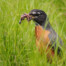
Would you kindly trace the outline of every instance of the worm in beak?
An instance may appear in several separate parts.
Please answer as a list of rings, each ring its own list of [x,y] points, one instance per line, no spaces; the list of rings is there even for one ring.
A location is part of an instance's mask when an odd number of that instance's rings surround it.
[[[20,20],[19,23],[20,24],[22,23],[20,22],[26,18],[28,22],[32,20],[32,18],[29,14],[25,14],[23,15],[22,15]]]

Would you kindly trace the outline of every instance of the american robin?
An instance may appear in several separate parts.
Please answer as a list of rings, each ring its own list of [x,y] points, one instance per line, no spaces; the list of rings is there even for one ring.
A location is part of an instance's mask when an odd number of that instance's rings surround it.
[[[60,46],[64,45],[63,44],[62,40],[61,39],[57,34],[52,27],[46,14],[44,11],[38,9],[35,9],[31,10],[29,14],[26,14],[22,15],[19,23],[21,23],[22,20],[26,18],[27,18],[28,21],[33,20],[35,23],[35,31],[36,41],[36,45],[41,53],[43,53],[41,52],[45,49],[47,53],[47,57],[50,58],[51,56],[54,57],[56,46],[57,48],[57,54],[60,54],[61,48]],[[61,45],[58,45],[59,44]]]

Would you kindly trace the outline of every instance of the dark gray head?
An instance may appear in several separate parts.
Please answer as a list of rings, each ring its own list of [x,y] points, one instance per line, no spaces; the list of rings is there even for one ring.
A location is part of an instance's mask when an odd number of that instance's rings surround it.
[[[32,19],[36,22],[41,25],[46,21],[47,16],[45,12],[41,10],[37,9],[34,9],[30,11],[29,15],[33,17]]]

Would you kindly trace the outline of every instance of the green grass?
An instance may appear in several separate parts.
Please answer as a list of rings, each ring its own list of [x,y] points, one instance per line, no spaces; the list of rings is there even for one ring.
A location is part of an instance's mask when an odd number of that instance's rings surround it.
[[[66,1],[64,0],[0,0],[0,66],[66,66]],[[29,11],[33,9],[40,9],[44,10],[47,14],[49,18],[49,20],[51,24],[54,29],[59,35],[62,39],[64,43],[63,48],[63,54],[64,54],[61,60],[58,60],[57,56],[54,57],[53,62],[52,64],[48,63],[46,58],[46,54],[44,52],[44,54],[42,57],[38,51],[37,47],[36,49],[35,38],[35,34],[34,30],[35,26],[34,22],[32,20],[29,24],[27,21],[28,20],[24,20],[20,26],[19,23],[19,22],[21,14],[27,13],[31,12]],[[63,63],[65,60],[65,65],[63,65]]]

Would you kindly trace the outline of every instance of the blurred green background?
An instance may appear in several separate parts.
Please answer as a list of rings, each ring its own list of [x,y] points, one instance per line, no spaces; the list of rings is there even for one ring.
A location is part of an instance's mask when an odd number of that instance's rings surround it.
[[[0,0],[0,66],[51,66],[49,65],[53,66],[65,66],[66,64],[66,62],[65,63],[65,65],[63,63],[65,60],[66,61],[66,51],[65,47],[66,49],[66,0]],[[63,56],[61,61],[58,61],[57,57],[54,58],[54,62],[52,64],[48,63],[46,58],[46,54],[43,55],[45,56],[41,56],[36,47],[35,40],[35,25],[33,21],[32,20],[29,24],[27,21],[28,20],[24,20],[20,26],[19,21],[22,14],[27,13],[28,13],[33,9],[40,9],[46,12],[48,16],[49,20],[51,24],[54,29],[62,39],[64,43],[63,48],[64,56]]]

